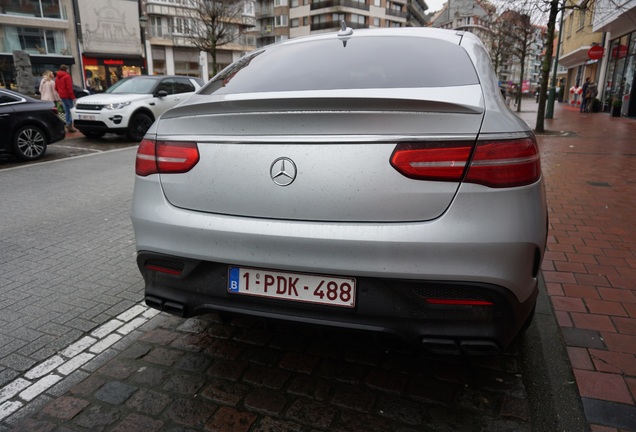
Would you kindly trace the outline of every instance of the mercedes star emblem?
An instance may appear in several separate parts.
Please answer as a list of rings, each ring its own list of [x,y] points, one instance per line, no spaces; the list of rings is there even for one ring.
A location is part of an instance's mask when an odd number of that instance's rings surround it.
[[[270,175],[274,183],[280,186],[287,186],[291,184],[295,179],[297,174],[297,169],[295,163],[290,159],[286,157],[280,157],[273,162],[270,168]]]

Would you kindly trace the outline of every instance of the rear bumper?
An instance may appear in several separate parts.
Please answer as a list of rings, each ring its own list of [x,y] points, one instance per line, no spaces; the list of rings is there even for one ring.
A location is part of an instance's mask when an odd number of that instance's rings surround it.
[[[65,129],[65,125],[63,122],[59,122],[55,127],[49,130],[50,135],[50,139],[49,144],[52,143],[60,141],[64,139],[66,134]]]
[[[357,277],[356,307],[351,309],[240,295],[228,292],[228,264],[195,260],[141,251],[137,257],[137,262],[145,281],[145,300],[149,306],[179,316],[188,317],[211,312],[234,313],[393,334],[436,354],[494,354],[506,349],[520,330],[533,310],[538,292],[536,285],[525,302],[520,302],[507,290],[496,285],[450,281],[410,280],[366,277]],[[468,297],[491,303],[487,305],[443,305],[430,303],[426,298],[440,298],[459,299]],[[174,275],[152,270],[147,267],[157,265],[178,269],[180,274]]]
[[[74,127],[83,132],[92,132],[107,133],[124,134],[127,130],[127,128],[117,127],[110,127],[102,121],[100,121],[74,120]]]

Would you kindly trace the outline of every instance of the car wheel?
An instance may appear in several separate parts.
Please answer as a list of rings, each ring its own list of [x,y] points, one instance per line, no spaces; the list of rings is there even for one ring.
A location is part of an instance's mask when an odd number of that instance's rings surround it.
[[[90,131],[85,132],[80,130],[80,131],[85,137],[90,138],[100,138],[104,136],[105,134],[105,132],[88,132]]]
[[[127,134],[128,138],[134,141],[141,141],[145,134],[152,124],[153,120],[147,115],[142,113],[140,113],[133,116],[130,121]]]
[[[39,127],[28,125],[29,126],[24,126],[17,130],[14,140],[14,153],[19,159],[27,161],[39,159],[45,154],[47,145],[47,138],[43,131]]]

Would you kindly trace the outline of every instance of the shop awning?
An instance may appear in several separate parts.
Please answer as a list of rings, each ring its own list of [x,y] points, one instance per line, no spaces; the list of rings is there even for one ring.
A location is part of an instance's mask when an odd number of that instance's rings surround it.
[[[569,53],[568,53],[560,57],[559,58],[558,64],[568,68],[585,63],[586,61],[590,60],[588,56],[588,52],[591,47],[590,45],[585,45],[587,46],[582,46]]]

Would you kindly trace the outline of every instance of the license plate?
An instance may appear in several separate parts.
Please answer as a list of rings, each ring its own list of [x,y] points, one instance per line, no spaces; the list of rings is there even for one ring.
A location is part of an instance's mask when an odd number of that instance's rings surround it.
[[[356,279],[352,278],[346,278],[323,275],[284,272],[245,267],[229,266],[228,292],[232,293],[318,304],[351,308],[355,306]]]
[[[80,120],[89,120],[93,121],[97,118],[93,115],[85,115],[81,114],[78,116]]]

